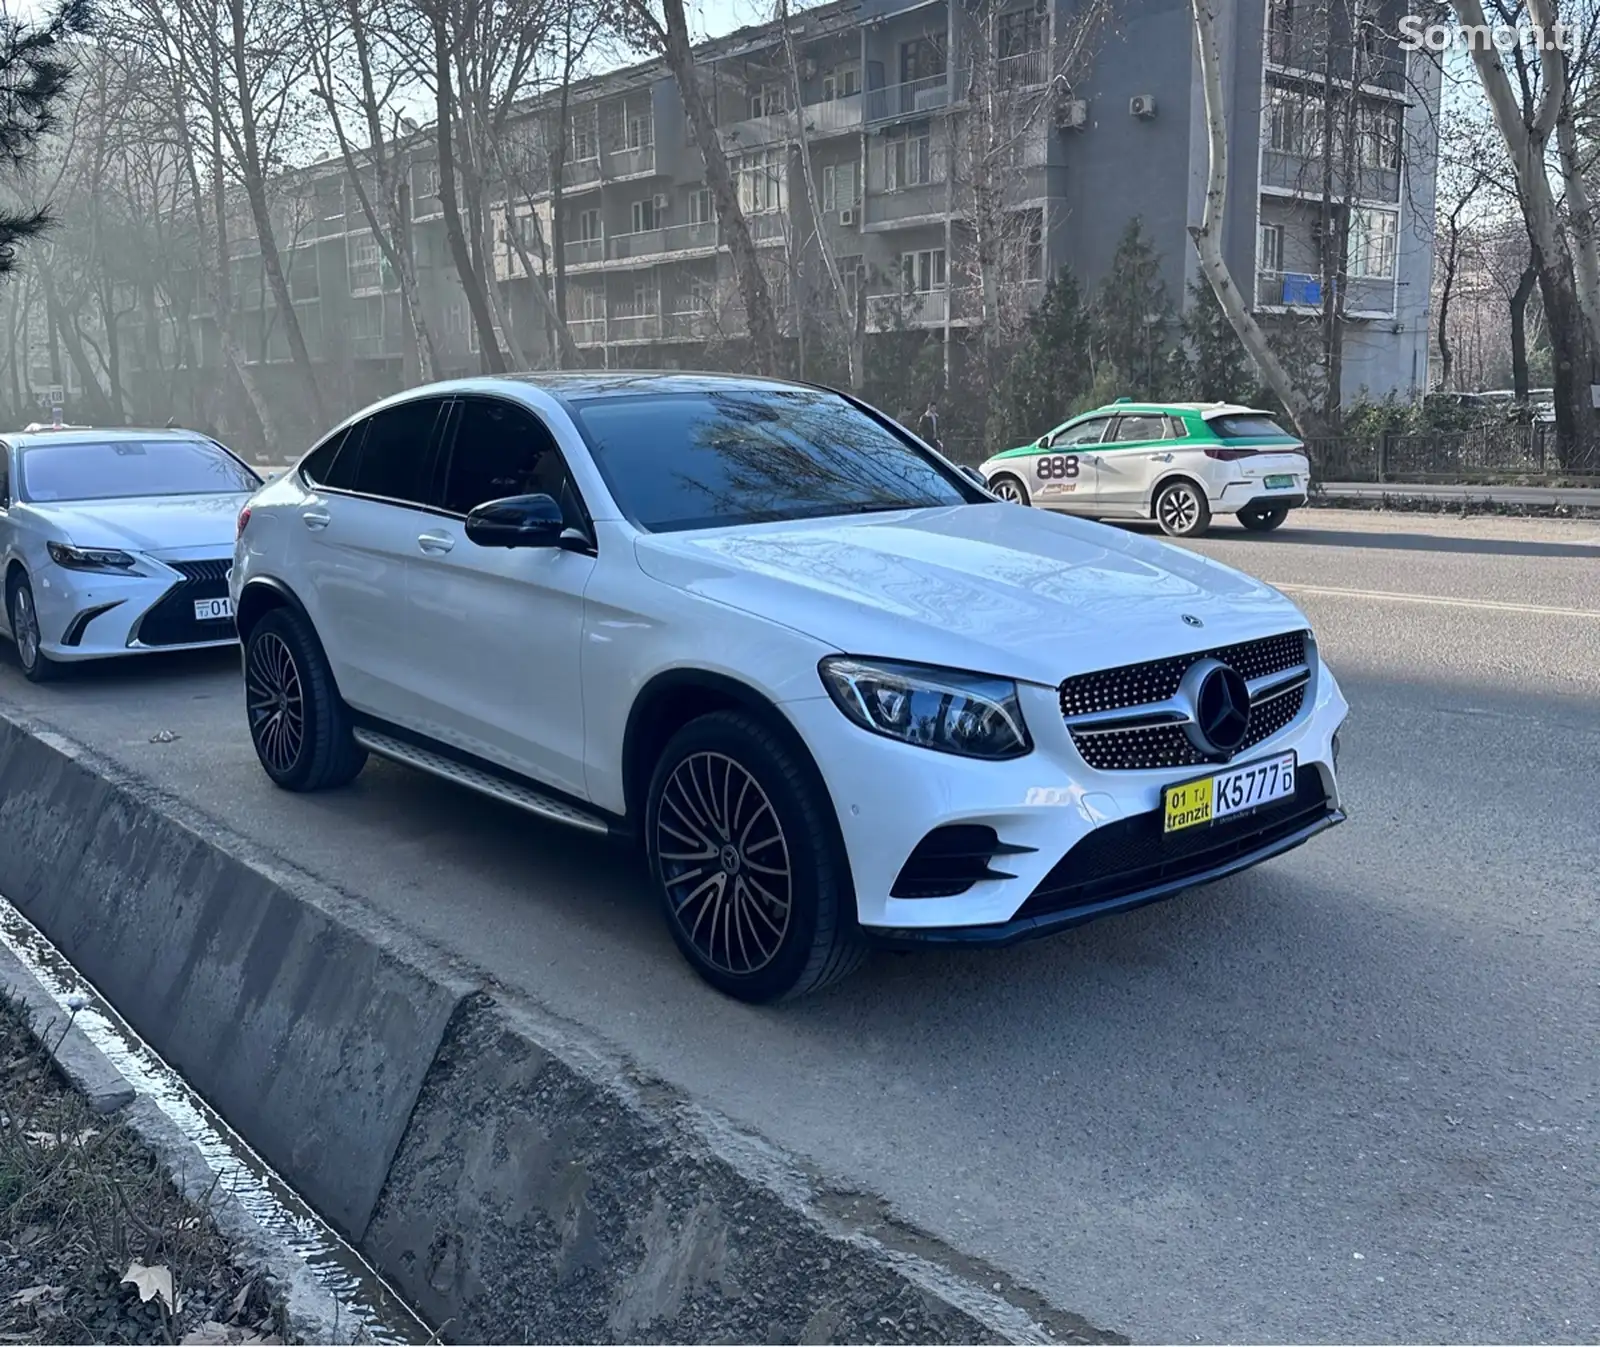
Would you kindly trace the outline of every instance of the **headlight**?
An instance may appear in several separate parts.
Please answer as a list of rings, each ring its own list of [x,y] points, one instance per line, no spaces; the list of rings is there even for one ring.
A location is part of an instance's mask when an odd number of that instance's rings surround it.
[[[1003,759],[1026,755],[1032,748],[1013,681],[926,666],[860,660],[844,655],[823,659],[818,668],[825,687],[844,714],[865,729],[910,744],[968,757]]]
[[[127,552],[113,549],[81,548],[59,542],[49,542],[47,546],[50,556],[57,564],[66,569],[80,571],[117,573],[127,571],[136,564],[136,559]]]

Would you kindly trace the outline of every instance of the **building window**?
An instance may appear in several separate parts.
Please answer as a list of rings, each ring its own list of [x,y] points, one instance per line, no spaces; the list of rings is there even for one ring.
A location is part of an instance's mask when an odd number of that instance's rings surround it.
[[[839,256],[837,262],[844,291],[848,312],[854,316],[860,303],[864,274],[863,257],[859,255]]]
[[[680,312],[695,314],[704,314],[714,312],[717,286],[714,278],[699,276],[691,276],[688,280]]]
[[[934,181],[930,129],[926,123],[885,137],[885,190],[891,192],[927,184]]]
[[[925,294],[944,290],[946,286],[946,254],[944,248],[922,250],[901,254],[902,279],[904,291],[909,294]]]
[[[1388,280],[1394,278],[1396,269],[1398,234],[1398,213],[1370,208],[1356,208],[1351,212],[1346,271],[1351,278]]]
[[[575,114],[570,128],[569,147],[572,159],[576,162],[592,161],[598,158],[598,144],[593,109],[586,118],[581,114]]]
[[[631,203],[631,220],[632,232],[639,233],[662,228],[657,199],[647,198]]]
[[[362,234],[349,236],[347,256],[349,292],[353,295],[381,290],[382,278],[378,243],[370,231]]]
[[[586,244],[599,242],[601,238],[601,223],[599,210],[595,208],[580,210],[577,214],[577,235],[579,241]]]
[[[825,73],[822,80],[822,98],[825,103],[854,96],[860,92],[860,77],[858,65],[847,63]]]
[[[787,110],[783,85],[774,82],[759,85],[752,90],[749,103],[751,119],[777,115]]]
[[[1043,279],[1044,269],[1043,225],[1042,211],[1035,210],[1024,213],[1022,224],[1022,278],[1027,281],[1037,281]]]
[[[943,77],[946,72],[946,57],[945,36],[941,34],[924,36],[901,44],[900,53],[901,83],[909,83]]]
[[[573,287],[568,289],[566,296],[567,322],[596,322],[604,319],[604,300],[602,292],[593,288]]]
[[[1258,244],[1258,269],[1265,273],[1280,273],[1283,269],[1283,226],[1276,224],[1262,224],[1259,229]]]
[[[773,213],[782,210],[782,175],[785,151],[776,148],[745,157],[740,160],[737,175],[741,209],[747,214]]]
[[[626,145],[629,150],[640,150],[653,146],[653,117],[651,109],[646,108],[630,110],[627,117],[625,131]]]
[[[621,317],[646,317],[655,316],[659,310],[659,290],[652,279],[639,279],[634,282],[631,292],[620,301]]]
[[[1356,126],[1359,165],[1364,168],[1388,171],[1399,171],[1401,156],[1401,123],[1399,109],[1386,105],[1364,104],[1356,109]]]
[[[1272,87],[1268,94],[1269,146],[1273,151],[1304,157],[1320,157],[1323,152],[1323,107],[1320,100],[1284,88]]]
[[[996,35],[996,56],[1001,60],[1040,51],[1044,48],[1045,15],[1034,7],[1003,14],[999,17]]]
[[[859,204],[858,167],[855,162],[833,165],[825,165],[822,170],[821,189],[823,213],[831,214],[835,211],[852,208]]]
[[[690,224],[701,225],[711,223],[715,218],[714,202],[710,190],[704,186],[690,189],[688,196],[688,220]]]

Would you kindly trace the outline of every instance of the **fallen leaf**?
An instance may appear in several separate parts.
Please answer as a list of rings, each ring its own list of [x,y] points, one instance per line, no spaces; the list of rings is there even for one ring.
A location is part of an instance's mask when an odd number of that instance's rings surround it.
[[[46,1298],[53,1298],[64,1294],[65,1287],[46,1285],[36,1285],[21,1290],[15,1293],[12,1299],[13,1304],[21,1306],[31,1305],[37,1301]]]
[[[230,1304],[227,1313],[227,1319],[231,1322],[236,1321],[244,1311],[255,1282],[251,1280],[246,1282]]]
[[[139,1291],[141,1302],[147,1302],[158,1297],[170,1313],[174,1310],[175,1301],[172,1277],[168,1268],[160,1265],[149,1267],[134,1261],[121,1281],[123,1285],[133,1284]]]
[[[100,1134],[94,1129],[85,1129],[73,1134],[35,1130],[24,1133],[24,1137],[29,1143],[44,1149],[53,1149],[75,1144],[82,1145]]]
[[[279,1339],[263,1336],[248,1328],[226,1325],[213,1320],[201,1324],[181,1339],[179,1343],[185,1347],[248,1347],[252,1345],[259,1347],[278,1343]]]
[[[170,730],[162,730],[150,738],[151,743],[163,744],[173,742],[181,737]]]

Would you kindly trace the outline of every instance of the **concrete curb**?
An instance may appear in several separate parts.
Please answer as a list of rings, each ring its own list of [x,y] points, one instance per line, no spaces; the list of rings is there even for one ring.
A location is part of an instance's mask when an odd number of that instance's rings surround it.
[[[64,1076],[85,1099],[94,1113],[107,1116],[133,1103],[137,1092],[102,1052],[89,1041],[70,1013],[64,1012],[51,994],[9,949],[0,944],[0,987],[27,1007],[31,1030]]]
[[[471,1341],[1122,1342],[891,1217],[639,1073],[594,1037],[531,1006],[512,1004],[413,937],[73,743],[0,705],[0,889],[170,1063],[448,1339]]]
[[[339,1306],[298,1256],[265,1230],[233,1193],[218,1185],[217,1176],[201,1151],[153,1101],[140,1096],[134,1086],[92,1042],[34,974],[7,948],[0,944],[0,989],[22,1002],[29,1010],[30,1028],[73,1087],[83,1093],[96,1113],[115,1116],[115,1122],[133,1132],[154,1154],[180,1192],[207,1211],[242,1263],[265,1273],[291,1339],[313,1343],[349,1342],[349,1334],[341,1334]]]

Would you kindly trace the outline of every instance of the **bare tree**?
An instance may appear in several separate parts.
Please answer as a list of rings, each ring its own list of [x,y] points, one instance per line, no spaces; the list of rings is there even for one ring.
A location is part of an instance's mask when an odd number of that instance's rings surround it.
[[[769,287],[736,190],[713,109],[700,82],[683,0],[615,0],[615,14],[626,36],[663,56],[679,90],[690,129],[705,165],[706,180],[738,280],[756,366],[762,373],[778,373],[780,366],[778,329]]]
[[[1223,253],[1221,232],[1226,210],[1228,173],[1228,140],[1227,109],[1222,85],[1220,52],[1217,44],[1214,0],[1191,0],[1202,78],[1209,156],[1208,182],[1201,223],[1190,230],[1202,270],[1231,326],[1256,364],[1268,387],[1290,415],[1302,436],[1311,437],[1322,433],[1323,426],[1309,398],[1291,379],[1266,332],[1260,327],[1233,278]]]

